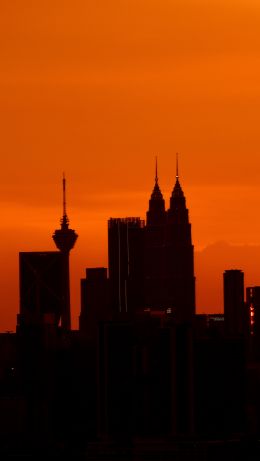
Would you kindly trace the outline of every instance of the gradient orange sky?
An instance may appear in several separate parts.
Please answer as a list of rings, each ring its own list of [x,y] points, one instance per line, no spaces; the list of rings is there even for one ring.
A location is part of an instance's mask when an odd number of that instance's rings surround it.
[[[79,311],[79,279],[84,276],[85,267],[107,265],[107,219],[112,216],[145,216],[153,183],[155,154],[159,159],[159,180],[167,205],[175,179],[175,152],[180,151],[180,178],[186,195],[192,226],[197,284],[197,313],[222,311],[222,272],[230,267],[244,269],[246,285],[260,284],[260,52],[260,5],[258,0],[98,0],[92,2],[83,0],[0,0],[0,141],[1,151],[0,188],[0,260],[1,266],[0,289],[0,331],[15,328],[18,305],[18,251],[54,250],[51,234],[58,225],[61,214],[61,177],[65,170],[68,182],[68,210],[71,226],[77,230],[79,238],[71,257],[71,274],[73,326],[77,328]]]

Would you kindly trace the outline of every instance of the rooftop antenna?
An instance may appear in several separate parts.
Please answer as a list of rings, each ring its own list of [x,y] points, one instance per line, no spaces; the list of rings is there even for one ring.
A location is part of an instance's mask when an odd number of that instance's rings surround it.
[[[178,155],[179,155],[177,151],[176,156],[176,179],[180,178],[179,177],[179,172],[178,159]]]

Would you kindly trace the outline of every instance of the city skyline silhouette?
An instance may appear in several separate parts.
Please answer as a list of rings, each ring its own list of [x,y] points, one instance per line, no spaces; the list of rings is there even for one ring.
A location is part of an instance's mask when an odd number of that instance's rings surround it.
[[[136,2],[102,2],[87,6],[83,0],[77,0],[73,7],[68,0],[64,0],[61,8],[49,0],[43,4],[16,4],[13,9],[5,1],[1,8],[1,41],[3,48],[0,78],[1,92],[1,145],[0,202],[1,207],[0,246],[1,261],[5,265],[0,284],[0,296],[4,301],[0,311],[0,330],[14,329],[16,312],[18,308],[18,273],[17,252],[54,248],[49,238],[50,230],[56,228],[60,210],[60,175],[65,170],[68,178],[68,203],[71,221],[81,235],[71,260],[73,324],[76,328],[80,305],[78,279],[83,276],[85,266],[107,266],[107,248],[106,222],[112,216],[140,216],[143,220],[154,177],[154,156],[158,154],[161,190],[168,201],[175,174],[175,151],[181,151],[181,173],[190,209],[196,255],[197,305],[201,311],[221,310],[221,274],[227,263],[219,256],[228,252],[232,266],[242,268],[249,284],[258,284],[258,268],[252,261],[253,253],[260,262],[259,247],[260,223],[256,211],[259,207],[259,144],[258,114],[259,98],[258,84],[260,69],[258,59],[259,41],[258,26],[260,7],[251,0],[206,3],[199,0],[155,3],[145,0],[137,7]],[[210,266],[211,274],[202,270],[205,265]],[[231,246],[223,248],[218,242],[225,242]],[[205,293],[204,284],[211,288]]]
[[[197,281],[197,313],[210,313],[223,312],[222,281],[222,272],[227,269],[240,268],[245,272],[245,278],[248,285],[258,285],[258,275],[255,258],[260,257],[260,246],[254,245],[231,244],[225,240],[214,242],[202,248],[197,249],[196,244],[196,240],[193,236],[195,256],[195,274]],[[100,246],[94,236],[89,242],[90,248],[97,246],[96,251],[90,259],[86,254],[86,260],[83,261],[81,255],[72,256],[71,285],[72,327],[78,329],[78,324],[80,287],[79,282],[80,277],[84,274],[85,267],[92,266],[107,266],[107,236],[100,236],[100,242],[103,242],[100,255]],[[12,270],[12,278],[7,279],[3,292],[8,286],[12,285],[17,287],[16,292],[12,290],[7,300],[10,310],[7,317],[8,321],[4,320],[6,312],[2,310],[3,325],[0,331],[15,330],[15,318],[19,302],[18,295],[18,275],[17,252]],[[37,229],[38,235],[33,234],[39,242],[30,247],[27,243],[22,242],[20,247],[16,245],[17,251],[31,249],[40,251],[44,248],[50,251],[54,249],[51,243],[51,234],[49,229],[47,234],[43,236],[44,222],[43,229]],[[73,216],[73,220],[77,225],[77,229],[81,230],[81,225],[78,221],[76,212],[69,196],[69,214]],[[89,253],[83,240],[84,236],[84,230],[80,240],[81,246],[80,253]],[[61,202],[61,192],[60,187],[57,183],[58,192],[60,192],[58,213],[60,214]],[[102,232],[106,232],[108,215],[102,225]],[[166,205],[169,203],[169,195],[163,189]],[[69,184],[69,192],[73,193],[73,184]],[[183,181],[182,177],[185,176],[185,171],[181,177],[187,191],[186,181]],[[205,289],[206,283],[210,288],[210,294]],[[149,199],[149,193],[147,193],[146,202],[146,209]],[[144,210],[140,215],[141,219],[146,216]],[[192,201],[192,197],[187,196],[188,204]],[[191,217],[193,218],[194,212],[190,206]],[[54,226],[57,227],[58,219],[57,215]],[[180,155],[181,162],[186,155]],[[172,168],[176,168],[175,160]],[[124,217],[123,211],[119,214]],[[40,241],[45,242],[43,247]],[[137,215],[137,213],[129,213],[133,215]],[[205,271],[205,267],[209,268]],[[154,157],[153,162],[154,167]]]
[[[0,457],[9,456],[83,458],[97,461],[206,460],[257,461],[260,453],[260,182],[259,88],[260,6],[255,0],[174,0],[100,0],[96,3],[83,0],[4,1],[0,5],[0,159]]]
[[[242,269],[224,270],[222,284],[225,313],[201,314],[196,311],[196,279],[194,269],[194,249],[192,237],[192,225],[179,172],[178,155],[176,153],[176,173],[168,207],[161,191],[156,157],[154,181],[144,221],[137,216],[110,218],[108,222],[108,267],[87,267],[85,277],[80,280],[81,305],[78,329],[71,329],[70,282],[69,255],[78,237],[77,232],[70,227],[67,209],[65,175],[62,180],[62,216],[59,227],[52,235],[58,251],[35,251],[19,252],[19,274],[20,302],[17,317],[16,333],[7,332],[0,335],[0,405],[2,409],[0,421],[0,437],[4,437],[2,453],[34,456],[40,450],[49,455],[66,453],[71,456],[92,454],[93,459],[100,459],[100,455],[112,457],[121,453],[129,459],[147,459],[154,445],[158,459],[167,454],[182,456],[189,460],[203,452],[206,460],[211,461],[215,455],[214,444],[220,456],[246,454],[251,459],[259,451],[260,411],[258,386],[259,382],[260,345],[260,286],[246,286]]]

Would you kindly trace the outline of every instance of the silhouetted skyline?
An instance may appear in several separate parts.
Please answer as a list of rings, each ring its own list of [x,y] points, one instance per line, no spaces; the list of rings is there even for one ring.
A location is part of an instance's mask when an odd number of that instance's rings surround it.
[[[16,334],[0,334],[0,405],[4,411],[0,412],[0,437],[5,436],[2,453],[34,456],[39,450],[48,455],[67,453],[85,455],[90,451],[94,459],[100,459],[101,452],[106,456],[117,456],[123,449],[131,460],[136,460],[136,450],[141,450],[141,457],[147,458],[153,444],[157,444],[157,460],[167,453],[194,457],[203,448],[205,461],[211,461],[210,445],[217,444],[220,457],[244,451],[251,460],[251,452],[259,452],[260,416],[259,393],[260,338],[259,319],[259,286],[247,287],[245,298],[243,270],[238,269],[226,270],[223,275],[224,315],[196,314],[195,278],[191,226],[184,192],[180,182],[177,156],[176,175],[168,210],[159,186],[158,168],[156,159],[155,180],[145,222],[138,217],[110,218],[108,222],[108,267],[86,267],[86,278],[81,279],[81,309],[78,329],[72,331],[70,323],[70,286],[69,253],[77,239],[77,233],[69,227],[65,200],[66,183],[63,177],[63,214],[60,228],[54,232],[53,238],[60,251],[19,252],[20,303]],[[17,444],[10,448],[8,444],[14,438]],[[17,422],[13,427],[10,423],[12,418]]]
[[[258,246],[240,246],[230,245],[224,242],[219,242],[208,247],[203,250],[198,249],[195,241],[195,257],[197,308],[197,313],[210,312],[223,312],[223,303],[221,291],[222,280],[221,275],[224,270],[239,267],[244,271],[247,285],[252,286],[258,285],[258,276],[255,270],[256,265],[254,261],[260,259],[260,245],[258,250]],[[71,288],[72,326],[77,329],[80,307],[80,303],[79,299],[80,295],[79,280],[84,274],[84,266],[88,265],[97,266],[102,265],[107,266],[107,258],[100,257],[100,248],[103,252],[102,241],[107,247],[107,236],[99,239],[99,235],[93,236],[93,240],[84,242],[84,232],[80,239],[80,248],[77,244],[72,257]],[[7,303],[8,309],[2,311],[3,319],[0,323],[0,328],[2,331],[9,330],[14,330],[16,314],[18,306],[18,275],[16,271],[13,276],[8,278],[8,284],[12,283],[16,290],[12,289],[8,294]],[[72,202],[74,184],[69,183],[69,206],[74,225],[78,229],[82,229],[82,222],[85,226],[85,216],[80,222],[79,215],[75,215],[75,208]],[[39,244],[29,247],[28,242],[28,237],[24,237],[23,242],[18,248],[20,233],[15,245],[19,252],[25,245],[26,250],[34,249],[38,251],[42,251],[43,246]],[[44,238],[45,243],[44,247],[49,251],[53,250],[48,230]],[[33,232],[35,237],[38,232],[38,238],[42,240],[41,236],[46,224],[44,222],[43,229],[39,228]],[[92,249],[96,247],[96,254],[93,258],[89,259],[88,249]],[[146,198],[146,203],[140,217],[144,216],[150,192],[148,192]],[[57,227],[58,210],[55,219],[55,223],[49,225]],[[59,194],[58,201],[60,205],[60,189],[58,183],[56,188]],[[102,225],[106,231],[106,221],[108,216],[106,216]],[[192,196],[188,195],[188,204],[192,203]],[[185,186],[185,190],[190,190],[186,182],[182,179]],[[194,215],[193,207],[190,207],[192,220]],[[167,207],[167,194],[164,194]],[[185,157],[185,155],[181,155],[181,162]],[[181,166],[184,176],[185,178],[186,173]],[[15,265],[17,268],[17,256],[15,259]],[[196,229],[193,223],[193,234]],[[10,273],[6,270],[5,277]],[[86,258],[83,263],[83,258],[86,253]],[[5,299],[4,291],[2,298]],[[135,194],[133,190],[133,199]],[[3,290],[7,289],[3,286]],[[88,263],[90,260],[92,264]],[[5,314],[7,317],[5,321]]]
[[[260,6],[251,0],[210,2],[195,0],[151,2],[121,2],[120,9],[116,1],[87,4],[82,0],[77,0],[73,6],[66,0],[59,9],[54,1],[46,0],[44,4],[17,2],[13,9],[6,1],[1,7],[1,24],[0,33],[3,52],[0,65],[1,131],[0,203],[1,207],[0,254],[6,268],[1,275],[0,298],[5,300],[0,313],[0,323],[3,329],[13,329],[19,302],[17,252],[46,249],[50,251],[54,249],[47,235],[50,229],[56,229],[60,203],[59,190],[60,173],[67,172],[70,219],[80,236],[72,258],[72,319],[75,326],[80,307],[78,279],[84,276],[83,259],[89,265],[107,266],[106,220],[111,216],[140,216],[143,220],[154,177],[154,156],[158,154],[161,189],[167,203],[175,173],[175,151],[180,149],[182,182],[189,201],[195,249],[204,251],[195,258],[197,281],[197,306],[202,311],[221,309],[221,273],[226,267],[226,260],[220,255],[222,247],[215,251],[211,245],[224,241],[233,246],[244,246],[235,249],[238,256],[229,255],[230,265],[243,268],[250,285],[256,285],[258,279],[260,222],[256,211],[259,207],[259,123],[258,116],[259,32]],[[251,251],[255,244],[258,257],[258,265],[252,265]],[[209,265],[213,272],[209,274],[202,270]]]
[[[254,0],[222,0],[130,1],[102,0],[88,3],[83,0],[24,2],[2,2],[0,9],[0,98],[1,102],[0,247],[0,458],[7,456],[81,457],[98,461],[118,459],[133,461],[172,459],[215,461],[219,459],[256,461],[260,456],[260,224],[259,88],[260,5]],[[62,214],[60,180],[62,171],[67,171],[62,180]]]

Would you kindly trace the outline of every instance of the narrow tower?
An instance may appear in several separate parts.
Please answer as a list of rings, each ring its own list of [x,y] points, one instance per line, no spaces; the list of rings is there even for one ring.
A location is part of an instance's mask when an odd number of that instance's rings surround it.
[[[156,156],[155,171],[155,182],[151,197],[149,201],[149,208],[147,212],[147,226],[157,226],[164,225],[165,221],[165,202],[161,191],[159,186],[158,173],[158,169],[157,158]]]
[[[63,177],[62,183],[63,189],[63,215],[61,219],[61,228],[54,231],[52,237],[57,247],[63,255],[63,265],[64,275],[63,277],[64,283],[63,300],[64,298],[63,310],[61,313],[61,325],[64,330],[70,330],[71,326],[70,299],[70,289],[69,266],[69,254],[71,249],[73,248],[78,236],[75,230],[69,228],[69,221],[66,210],[66,180],[64,174]]]
[[[145,249],[144,257],[145,285],[145,306],[157,310],[163,307],[163,252],[166,216],[165,207],[165,202],[159,186],[157,158],[156,156],[155,173],[155,182],[149,203],[149,208],[147,212],[147,221],[145,229],[145,239],[144,243]]]
[[[194,265],[194,250],[191,238],[191,225],[189,222],[188,210],[186,206],[186,200],[179,181],[178,154],[176,156],[176,180],[170,200],[170,207],[167,213],[165,248],[165,287],[166,303],[168,307],[172,309],[178,321],[191,321],[195,312],[195,288]]]

